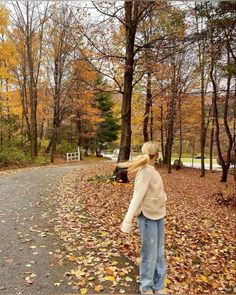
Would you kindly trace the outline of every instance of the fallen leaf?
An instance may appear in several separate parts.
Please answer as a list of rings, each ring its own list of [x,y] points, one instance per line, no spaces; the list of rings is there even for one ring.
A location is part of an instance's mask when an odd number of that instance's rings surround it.
[[[87,292],[88,291],[87,288],[83,288],[80,290],[80,294],[85,295]]]
[[[31,276],[29,276],[25,278],[25,282],[28,284],[33,284],[33,282],[30,277]]]
[[[111,281],[115,281],[115,277],[113,276],[107,276],[106,275],[105,280]]]
[[[104,287],[101,285],[96,285],[94,289],[95,291],[100,292],[104,290]]]

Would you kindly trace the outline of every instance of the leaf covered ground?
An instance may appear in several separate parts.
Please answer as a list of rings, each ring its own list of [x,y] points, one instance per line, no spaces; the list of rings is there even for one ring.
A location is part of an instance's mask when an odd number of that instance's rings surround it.
[[[104,165],[91,166],[72,173],[63,178],[60,184],[60,192],[55,198],[57,205],[56,230],[62,241],[63,248],[63,255],[57,254],[62,264],[67,263],[71,265],[71,270],[64,275],[67,279],[73,290],[82,294],[91,293],[138,293],[138,270],[140,241],[135,221],[132,233],[128,235],[120,232],[120,225],[128,207],[132,194],[133,184],[120,184],[112,181],[111,176],[115,166],[111,164],[102,164]],[[166,284],[171,294],[228,293],[236,292],[236,271],[235,264],[236,260],[235,231],[235,207],[222,205],[217,202],[215,195],[225,190],[231,194],[235,193],[235,186],[232,175],[229,178],[228,187],[219,182],[220,174],[207,172],[205,178],[199,178],[199,171],[190,169],[174,170],[169,175],[164,167],[157,167],[162,176],[168,197],[165,233],[166,241],[166,258],[168,269]],[[133,180],[134,175],[130,175],[130,179]]]

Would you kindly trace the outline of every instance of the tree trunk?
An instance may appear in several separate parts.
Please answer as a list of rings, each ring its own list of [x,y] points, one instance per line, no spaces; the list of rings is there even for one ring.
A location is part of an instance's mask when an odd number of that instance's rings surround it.
[[[171,101],[169,106],[168,117],[167,137],[167,139],[165,147],[165,157],[163,162],[166,164],[168,164],[168,173],[171,173],[171,159],[172,149],[174,138],[174,124],[176,101],[174,94],[173,92],[171,95]]]
[[[214,119],[213,119],[211,132],[210,143],[210,171],[213,171],[213,155],[214,139]]]
[[[227,177],[228,171],[230,167],[231,159],[231,153],[233,145],[233,137],[232,137],[228,123],[228,106],[230,97],[230,93],[232,74],[230,73],[228,73],[227,82],[227,87],[225,100],[224,111],[224,125],[225,129],[228,139],[227,157],[226,162],[225,169],[226,171],[223,170],[223,173],[221,181],[224,182],[228,181],[227,180]],[[229,46],[227,42],[226,48],[227,50],[227,65],[231,66],[229,65],[231,64],[230,55]]]
[[[194,161],[195,147],[195,139],[192,145],[192,167],[193,169]]]
[[[150,112],[151,105],[152,101],[151,84],[151,74],[152,73],[148,72],[147,77],[147,83],[146,100],[145,111],[143,125],[143,132],[144,142],[150,141],[149,140],[148,127]]]
[[[153,110],[152,106],[151,104],[150,119],[150,140],[153,141],[154,131],[154,125]]]
[[[28,113],[28,99],[27,86],[27,82],[26,65],[24,61],[22,72],[23,72],[23,80],[21,88],[21,95],[22,111],[23,119],[25,120],[26,124],[26,133],[29,141],[31,142],[30,122],[29,120]],[[24,122],[22,120],[22,145],[23,147],[23,143],[24,133],[23,124]]]
[[[12,137],[12,133],[11,128],[12,130],[11,126],[12,128],[11,123],[10,113],[9,100],[8,95],[7,95],[6,96],[6,100],[7,110],[8,126],[8,140],[10,141]],[[7,78],[6,81],[6,94],[9,94],[8,93],[9,89],[8,80]]]
[[[41,143],[43,138],[44,128],[44,120],[43,118],[40,128],[39,143],[38,147],[40,151],[41,147]]]
[[[160,107],[161,115],[161,119],[160,117],[161,124],[160,128],[161,134],[161,145],[162,156],[163,160],[165,156],[164,145],[164,133],[163,118],[163,106]]]
[[[52,139],[51,142],[52,142],[51,144],[51,148],[50,159],[51,163],[54,163],[54,161],[56,150],[58,139],[58,128],[54,128],[53,131]]]
[[[168,107],[168,118],[167,137],[165,149],[165,155],[163,163],[168,164],[168,173],[171,173],[171,162],[172,148],[174,140],[174,124],[176,112],[176,97],[177,93],[176,76],[176,70],[175,58],[174,54],[171,62],[172,64],[172,69],[171,86],[171,90],[170,99]]]
[[[200,177],[204,177],[205,175],[205,139],[206,135],[205,118],[205,40],[198,40],[198,52],[199,64],[200,72],[201,92],[201,116],[200,137],[200,142],[201,162],[201,172]],[[197,33],[200,34],[203,32],[204,28],[203,18],[201,15],[200,32],[199,31],[199,25],[198,18],[196,15]],[[202,2],[201,4],[201,10],[202,8]]]
[[[58,134],[61,123],[60,108],[61,88],[61,69],[62,71],[60,60],[61,56],[60,51],[56,57],[55,55],[54,66],[54,90],[53,99],[54,103],[53,114],[53,128],[52,137],[51,142],[52,140],[51,149],[51,153],[50,157],[51,159],[51,163],[54,163],[54,158],[56,150],[58,139]]]
[[[30,129],[31,151],[31,156],[34,157],[38,155],[38,151],[37,132],[37,87],[34,77],[34,63],[32,53],[32,40],[31,36],[32,36],[30,19],[29,18],[29,3],[28,1],[26,2],[27,12],[26,34],[26,44],[27,64],[29,72],[29,86],[30,108]]]
[[[180,163],[182,156],[182,148],[183,150],[182,145],[182,121],[181,106],[181,96],[179,96],[178,106],[179,108],[179,133],[180,131],[179,138],[179,156],[177,170],[181,169],[180,168]]]
[[[200,142],[201,160],[201,172],[200,177],[204,177],[205,175],[205,140],[206,136],[205,117],[205,99],[204,74],[204,65],[202,65],[201,68],[201,125]]]
[[[121,120],[121,133],[120,146],[118,158],[118,162],[123,162],[129,160],[131,144],[131,102],[133,86],[134,59],[134,46],[136,30],[137,25],[133,19],[133,14],[135,19],[137,12],[139,3],[131,1],[125,1],[125,12],[126,34],[126,47],[125,62],[124,83],[124,87],[122,103]],[[116,168],[114,172],[116,176],[116,181],[128,183],[127,171],[120,168]]]
[[[213,55],[213,51],[211,47],[211,58],[210,73],[210,78],[212,83],[213,89],[213,94],[212,98],[213,102],[214,118],[215,124],[215,137],[216,145],[218,153],[218,156],[221,163],[222,169],[222,176],[221,181],[224,182],[227,180],[226,166],[223,158],[222,155],[220,143],[220,137],[219,139],[220,132],[220,128],[218,115],[217,96],[217,87],[214,75],[215,59]],[[213,46],[213,41],[211,37],[211,46],[212,48]]]

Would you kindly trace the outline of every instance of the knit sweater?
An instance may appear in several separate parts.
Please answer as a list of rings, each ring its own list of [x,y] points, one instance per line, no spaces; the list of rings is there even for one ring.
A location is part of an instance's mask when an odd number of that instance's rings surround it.
[[[165,206],[167,199],[167,195],[164,190],[163,182],[162,178],[157,170],[151,165],[147,164],[138,171],[135,178],[133,196],[128,209],[127,213],[121,226],[121,230],[127,233],[131,231],[133,218],[141,214],[141,211],[144,216],[148,218],[153,220],[157,220],[163,218],[166,214],[166,210]]]

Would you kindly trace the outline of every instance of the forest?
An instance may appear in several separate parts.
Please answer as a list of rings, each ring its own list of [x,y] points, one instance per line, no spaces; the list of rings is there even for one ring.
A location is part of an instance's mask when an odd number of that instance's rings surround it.
[[[139,152],[143,142],[150,140],[159,141],[162,157],[162,161],[171,173],[171,159],[176,159],[175,165],[178,170],[182,166],[181,157],[199,158],[201,163],[201,176],[205,175],[206,160],[212,171],[214,159],[221,165],[222,171],[221,181],[227,181],[227,176],[235,161],[236,89],[235,85],[236,65],[236,46],[235,42],[236,30],[236,3],[232,1],[204,1],[200,2],[186,1],[117,1],[113,2],[65,1],[1,1],[0,11],[0,166],[8,166],[14,164],[24,165],[53,162],[58,155],[64,156],[68,151],[76,151],[79,147],[82,154],[95,153],[98,157],[102,151],[110,151],[115,148],[119,149],[118,161],[129,160],[131,150]],[[122,172],[116,174],[123,182],[127,181],[127,173]]]
[[[236,1],[94,1],[0,1],[0,272],[0,291],[1,295],[18,294],[173,294],[236,294],[236,245],[235,241],[236,169]],[[125,217],[139,205],[142,210],[132,221]],[[80,154],[80,161],[68,162],[67,153]],[[146,253],[153,254],[146,269],[142,271]],[[146,288],[140,289],[149,271],[150,275]],[[145,215],[145,205],[150,211],[159,215]],[[150,235],[142,236],[142,230],[151,231]],[[164,259],[168,269],[164,275]],[[124,223],[133,231],[124,230]],[[148,268],[155,261],[155,270]],[[142,151],[144,144],[150,148]]]

